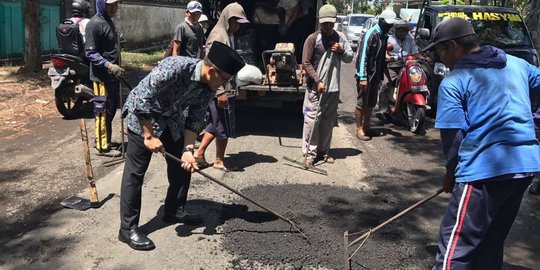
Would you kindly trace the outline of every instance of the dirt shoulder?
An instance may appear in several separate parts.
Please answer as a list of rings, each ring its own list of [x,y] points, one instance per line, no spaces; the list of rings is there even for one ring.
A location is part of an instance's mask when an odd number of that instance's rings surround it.
[[[53,92],[50,87],[50,81],[48,77],[46,68],[37,73],[27,72],[17,67],[1,67],[0,72],[0,142],[13,139],[30,133],[33,125],[45,122],[47,118],[58,116],[55,106]]]
[[[46,66],[40,73],[30,73],[21,71],[17,68],[0,68],[0,130],[0,191],[0,245],[8,239],[39,227],[43,226],[43,220],[62,208],[59,203],[65,198],[77,194],[88,187],[79,125],[80,119],[66,120],[56,109],[54,96],[47,73]],[[122,164],[104,168],[103,163],[111,158],[97,156],[93,145],[94,131],[94,122],[91,114],[85,120],[88,136],[94,175],[94,179],[99,179]],[[120,141],[120,118],[118,113],[113,123],[113,141]],[[133,85],[146,73],[140,71],[141,74],[128,79]],[[109,194],[102,194],[98,188],[99,199],[103,199]],[[123,89],[126,95],[129,90]]]

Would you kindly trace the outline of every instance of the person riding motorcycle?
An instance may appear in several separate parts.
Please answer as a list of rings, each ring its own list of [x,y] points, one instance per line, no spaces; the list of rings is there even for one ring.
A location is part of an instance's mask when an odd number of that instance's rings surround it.
[[[87,42],[86,41],[86,27],[87,23],[91,20],[87,17],[89,16],[90,4],[87,0],[76,0],[72,2],[71,9],[72,17],[68,19],[71,20],[74,24],[78,23],[79,28],[79,32],[81,33],[83,39],[83,43]]]
[[[390,112],[395,108],[389,108],[388,102],[392,94],[392,90],[396,87],[396,83],[401,70],[404,65],[403,59],[408,56],[414,56],[418,59],[421,58],[417,45],[415,43],[413,38],[409,32],[413,29],[406,20],[399,20],[393,27],[394,33],[389,36],[387,43],[392,46],[391,50],[387,52],[386,56],[387,66],[383,83],[383,88],[380,92],[378,105],[379,107],[379,111],[375,116],[384,121],[386,119],[382,117],[384,112]]]

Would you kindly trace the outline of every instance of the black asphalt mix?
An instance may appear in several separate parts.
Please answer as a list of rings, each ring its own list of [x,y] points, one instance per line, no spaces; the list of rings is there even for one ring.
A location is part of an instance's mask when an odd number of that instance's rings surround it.
[[[372,228],[402,210],[409,205],[401,205],[390,197],[375,191],[367,191],[324,185],[283,185],[281,186],[256,186],[243,190],[246,195],[262,203],[273,210],[293,220],[299,224],[309,238],[308,242],[298,234],[290,230],[290,225],[264,212],[243,199],[224,207],[222,212],[224,240],[223,245],[225,249],[245,260],[273,266],[287,265],[296,269],[316,267],[335,269],[343,269],[343,231],[357,232]],[[421,235],[413,220],[405,218],[371,236],[353,259],[353,269],[429,269],[432,263],[435,249],[436,235]],[[414,237],[410,236],[414,231]]]

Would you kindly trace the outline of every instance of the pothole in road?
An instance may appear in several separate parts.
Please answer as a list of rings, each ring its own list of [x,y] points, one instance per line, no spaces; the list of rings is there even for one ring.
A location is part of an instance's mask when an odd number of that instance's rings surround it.
[[[290,225],[278,219],[242,199],[224,207],[222,214],[224,239],[223,245],[225,249],[244,260],[253,261],[267,265],[289,265],[296,269],[318,267],[334,269],[344,267],[343,234],[345,230],[356,232],[372,228],[403,209],[394,198],[385,197],[383,194],[340,187],[321,185],[283,185],[281,186],[254,186],[242,191],[247,196],[275,211],[295,221],[309,238],[309,243],[299,234],[290,232]],[[358,255],[353,258],[353,268],[362,269],[362,267],[379,269],[383,264],[387,270],[401,268],[403,259],[418,260],[418,251],[403,244],[411,225],[403,228],[392,226],[370,237]]]

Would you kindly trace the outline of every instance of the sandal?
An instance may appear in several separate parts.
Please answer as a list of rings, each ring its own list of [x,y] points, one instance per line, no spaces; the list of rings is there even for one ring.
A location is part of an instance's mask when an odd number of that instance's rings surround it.
[[[241,168],[235,167],[216,166],[214,165],[215,166],[211,166],[215,169],[220,170],[224,172],[233,172],[244,171]]]
[[[326,155],[324,156],[323,156],[322,160],[326,163],[330,164],[334,164],[335,163],[335,159],[333,157]]]
[[[200,168],[198,169],[202,169],[207,168],[211,166],[211,164],[207,162],[204,158],[200,158],[194,157],[198,167]]]
[[[304,162],[303,163],[304,169],[309,169],[314,167],[314,159],[310,158],[305,158]]]
[[[366,135],[363,131],[357,131],[356,133],[356,137],[361,140],[366,141],[372,140],[371,139],[371,137]]]

